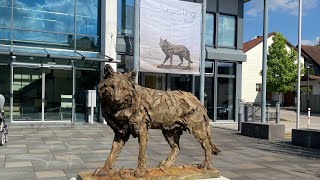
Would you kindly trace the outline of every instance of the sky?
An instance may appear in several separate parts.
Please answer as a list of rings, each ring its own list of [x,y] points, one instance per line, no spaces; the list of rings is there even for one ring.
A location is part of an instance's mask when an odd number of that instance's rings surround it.
[[[268,11],[269,15],[268,26],[268,32],[279,32],[285,36],[289,42],[294,45],[298,45],[298,22],[299,4],[299,0],[269,0],[269,6]],[[315,45],[320,39],[320,0],[302,0],[303,4],[302,15],[302,45]],[[244,43],[256,37],[263,34],[263,0],[252,0],[244,4]]]

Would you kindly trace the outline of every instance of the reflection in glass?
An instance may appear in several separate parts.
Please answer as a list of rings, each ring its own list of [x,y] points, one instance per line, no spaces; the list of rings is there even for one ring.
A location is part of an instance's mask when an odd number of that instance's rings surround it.
[[[118,0],[118,33],[124,35],[131,35],[133,34],[134,24],[134,0]]]
[[[76,48],[77,50],[90,51],[98,51],[98,38],[94,37],[82,36],[77,36]]]
[[[233,78],[225,78],[219,77],[218,80],[217,99],[217,119],[220,120],[234,120],[235,104],[234,105],[235,93],[235,79]]]
[[[3,110],[5,111],[4,113],[4,117],[5,119],[9,118],[10,112],[10,76],[10,66],[8,66],[0,65],[0,73],[1,71],[0,80],[0,94],[2,94],[5,98],[5,102]],[[1,58],[10,58],[7,56],[0,56],[0,63],[6,61]]]
[[[46,75],[45,88],[45,121],[71,121],[72,115],[72,71],[68,70],[50,69],[45,70]]]
[[[205,62],[205,73],[214,73],[214,63],[212,62]]]
[[[11,16],[11,0],[1,0],[0,3],[0,13],[1,11],[0,20],[0,27],[11,27],[11,20],[10,22]],[[2,29],[1,30],[2,32]]]
[[[73,49],[73,38],[71,35],[59,34],[50,33],[40,32],[35,32],[18,30],[14,30],[13,33],[13,40],[18,41],[16,44],[21,45],[27,44],[31,44],[33,45],[36,43],[43,43],[57,46],[60,48],[66,48]]]
[[[214,43],[214,26],[215,28],[214,23],[214,14],[210,13],[207,13],[206,16],[206,27],[205,40],[205,44],[209,45],[213,45]]]
[[[235,64],[233,63],[225,63],[219,62],[218,65],[218,72],[219,74],[230,75],[235,75]]]
[[[13,121],[41,121],[42,96],[42,78],[41,71],[38,69],[25,68],[19,67],[14,68],[13,91]]]
[[[74,6],[74,1],[68,0],[59,0],[43,1],[39,0],[35,1],[23,0],[14,0],[14,7],[13,12],[14,18],[13,24],[14,28],[18,28],[38,30],[42,30],[54,32],[73,33],[74,29],[74,8],[69,8]]]
[[[171,79],[171,90],[180,90],[190,92],[192,91],[192,76],[190,75],[176,75],[172,74],[170,75]]]
[[[204,100],[204,104],[208,112],[208,115],[211,120],[215,119],[214,118],[214,88],[213,90],[214,84],[214,77],[205,77],[205,87]],[[200,100],[200,78],[198,75],[195,80],[195,91],[196,95]]]
[[[235,16],[221,15],[219,15],[219,23],[218,28],[219,26],[218,33],[218,45],[221,46],[235,47],[235,43],[236,25],[236,20]]]
[[[88,35],[97,36],[98,34],[97,30],[98,6],[98,0],[77,0],[76,5],[77,3],[76,12],[76,16],[77,34]]]
[[[88,109],[86,105],[86,99],[87,97],[86,90],[95,90],[97,86],[99,78],[99,71],[79,70],[77,68],[76,73],[76,88],[75,101],[76,105],[75,112],[76,113],[75,120],[77,122],[82,122],[87,121],[88,117]]]
[[[166,90],[166,79],[165,74],[149,73],[143,73],[142,77],[143,81],[142,86],[154,89],[162,90]]]

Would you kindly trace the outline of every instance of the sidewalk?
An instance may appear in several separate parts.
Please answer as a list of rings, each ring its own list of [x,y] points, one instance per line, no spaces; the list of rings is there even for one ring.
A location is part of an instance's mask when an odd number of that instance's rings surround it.
[[[38,124],[29,125],[13,124],[9,124],[9,142],[4,146],[0,146],[0,179],[13,180],[27,179],[32,180],[36,179],[43,180],[65,180],[76,177],[77,173],[85,171],[93,172],[95,168],[103,166],[110,149],[113,138],[113,132],[108,126],[100,124],[91,125],[87,124],[82,125],[60,124],[62,125]],[[213,140],[219,147],[222,151],[218,156],[214,156],[213,165],[221,171],[223,176],[232,179],[279,179],[283,180],[290,179],[320,179],[320,151],[292,146],[287,142],[274,142],[251,138],[239,135],[236,130],[225,129],[221,128],[212,128],[213,136]],[[177,158],[176,165],[201,163],[204,157],[202,149],[200,145],[189,133],[185,132],[180,140],[181,152]],[[169,146],[162,135],[161,130],[150,130],[149,135],[149,142],[147,152],[148,158],[147,162],[149,167],[157,166],[167,155],[170,151]],[[138,146],[137,139],[131,138],[123,149],[115,165],[118,168],[135,168],[137,164]]]
[[[281,109],[280,113],[280,117],[281,119],[280,123],[285,125],[285,129],[286,133],[291,133],[293,128],[294,130],[296,127],[296,112],[291,110]],[[311,114],[310,123],[310,128],[313,129],[320,129],[320,115],[318,114]],[[213,127],[220,127],[232,129],[238,129],[238,124],[236,123],[214,123]],[[307,128],[307,123],[308,117],[306,113],[301,113],[300,116],[300,124],[299,122],[300,128]],[[275,112],[275,109],[270,108],[271,111]],[[274,123],[274,121],[271,121],[271,123]]]

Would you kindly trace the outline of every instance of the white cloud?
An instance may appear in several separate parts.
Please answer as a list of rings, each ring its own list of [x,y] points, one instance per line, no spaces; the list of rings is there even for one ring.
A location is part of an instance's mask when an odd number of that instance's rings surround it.
[[[298,15],[299,8],[299,0],[269,0],[268,7],[269,7],[269,11],[278,11],[291,14],[292,15]],[[262,15],[264,5],[262,0],[259,1],[257,0],[255,1],[248,2],[248,6],[249,6],[245,13],[250,16],[255,16]],[[302,4],[303,10],[304,13],[305,11],[310,9],[318,7],[317,6],[317,0],[303,0],[303,6]]]
[[[301,44],[306,45],[314,45],[319,43],[320,39],[320,37],[317,37],[313,40],[302,40]]]

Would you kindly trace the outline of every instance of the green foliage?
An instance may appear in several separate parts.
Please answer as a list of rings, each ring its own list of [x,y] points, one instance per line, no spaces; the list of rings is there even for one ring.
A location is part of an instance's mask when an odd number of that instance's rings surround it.
[[[280,92],[284,93],[286,92],[293,91],[294,89],[293,83],[297,81],[297,64],[294,63],[297,59],[297,54],[296,50],[292,48],[289,52],[286,49],[286,40],[283,35],[279,33],[275,33],[273,40],[274,41],[272,45],[270,45],[269,50],[267,57],[267,67],[268,65],[267,74],[267,90],[270,92]],[[303,71],[300,72],[303,74]]]

